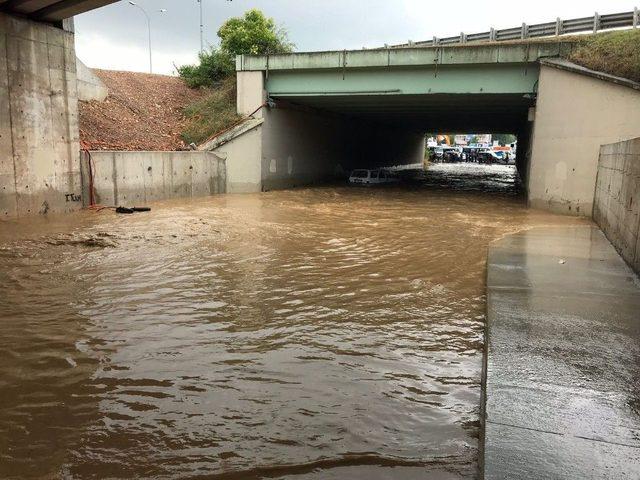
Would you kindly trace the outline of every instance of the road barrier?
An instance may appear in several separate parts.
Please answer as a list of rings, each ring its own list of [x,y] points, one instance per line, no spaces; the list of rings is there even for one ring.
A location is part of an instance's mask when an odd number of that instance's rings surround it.
[[[640,10],[636,7],[633,11],[602,15],[596,12],[594,16],[575,19],[565,20],[558,18],[554,21],[545,23],[529,25],[525,23],[518,27],[499,29],[492,28],[487,32],[468,34],[463,32],[455,36],[443,38],[433,37],[432,40],[415,42],[410,41],[406,44],[392,45],[385,45],[385,48],[405,48],[450,45],[462,44],[472,42],[490,42],[509,41],[556,36],[579,33],[591,32],[596,33],[600,31],[622,28],[637,28],[640,24]]]

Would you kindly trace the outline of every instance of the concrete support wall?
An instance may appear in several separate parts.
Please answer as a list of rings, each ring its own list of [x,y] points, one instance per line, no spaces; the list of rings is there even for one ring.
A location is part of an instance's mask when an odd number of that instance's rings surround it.
[[[186,198],[207,196],[226,192],[226,174],[225,161],[211,152],[129,152],[92,151],[91,158],[95,203],[108,206],[140,206],[149,202],[173,198]],[[89,157],[83,153],[82,167],[85,205],[89,203],[89,186],[91,182],[89,171]]]
[[[529,202],[532,207],[546,209],[565,214],[592,216],[593,204],[600,145],[631,139],[640,135],[640,91],[588,76],[561,70],[543,65],[541,69],[531,157],[530,174],[528,180]]]
[[[224,159],[227,167],[227,180],[226,193],[251,193],[260,192],[262,188],[262,175],[261,164],[262,142],[262,126],[258,125],[250,130],[242,133],[221,146],[214,149],[215,154]]]
[[[389,166],[416,163],[421,163],[424,156],[424,135],[366,122],[361,120],[327,113],[283,108],[267,109],[264,114],[262,149],[262,182],[264,190],[290,187],[309,184],[337,177],[343,177],[349,170],[359,167]]]
[[[108,97],[108,89],[102,81],[96,74],[79,59],[76,59],[77,85],[77,90],[78,100],[83,101],[97,101],[102,102]]]
[[[594,211],[594,219],[604,232],[607,237],[636,272],[640,274],[640,137],[629,141],[606,145],[601,147],[595,196]]]
[[[241,115],[249,115],[265,103],[265,98],[264,75],[262,71],[250,71],[248,72],[237,72],[237,112]],[[262,116],[262,112],[259,111],[255,116],[259,118]]]
[[[51,26],[0,14],[0,218],[71,211],[81,208],[80,195],[81,191],[79,153],[79,136],[77,112],[76,61],[73,34]]]

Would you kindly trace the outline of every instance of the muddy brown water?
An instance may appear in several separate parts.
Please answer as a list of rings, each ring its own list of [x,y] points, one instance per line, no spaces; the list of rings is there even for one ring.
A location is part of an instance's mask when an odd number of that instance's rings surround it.
[[[76,214],[0,223],[0,478],[15,478],[424,479],[475,478],[478,458],[480,389],[485,310],[485,266],[488,243],[504,235],[535,226],[577,221],[527,209],[512,185],[514,170],[510,167],[436,166],[428,177],[403,188],[355,189],[339,186],[158,203],[149,214],[118,216],[110,212]]]

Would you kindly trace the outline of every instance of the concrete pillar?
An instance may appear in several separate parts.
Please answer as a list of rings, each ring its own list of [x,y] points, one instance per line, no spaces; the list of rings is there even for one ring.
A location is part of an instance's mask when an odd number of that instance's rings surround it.
[[[256,111],[259,107],[265,103],[266,97],[264,75],[263,71],[239,71],[237,74],[237,108],[238,114],[245,116],[249,115]],[[262,118],[264,112],[260,111],[253,115],[257,118]]]
[[[79,151],[79,135],[77,105],[76,60],[73,34],[52,26],[0,13],[0,41],[3,47],[0,53],[0,219],[18,216],[74,211],[82,207]]]

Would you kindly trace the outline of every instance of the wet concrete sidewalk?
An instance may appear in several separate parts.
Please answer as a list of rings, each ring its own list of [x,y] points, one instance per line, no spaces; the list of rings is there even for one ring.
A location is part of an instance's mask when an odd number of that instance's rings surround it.
[[[488,273],[488,323],[484,467],[485,479],[640,479],[640,282],[597,227],[586,226],[568,227],[540,228],[507,237],[493,244],[489,252]]]

